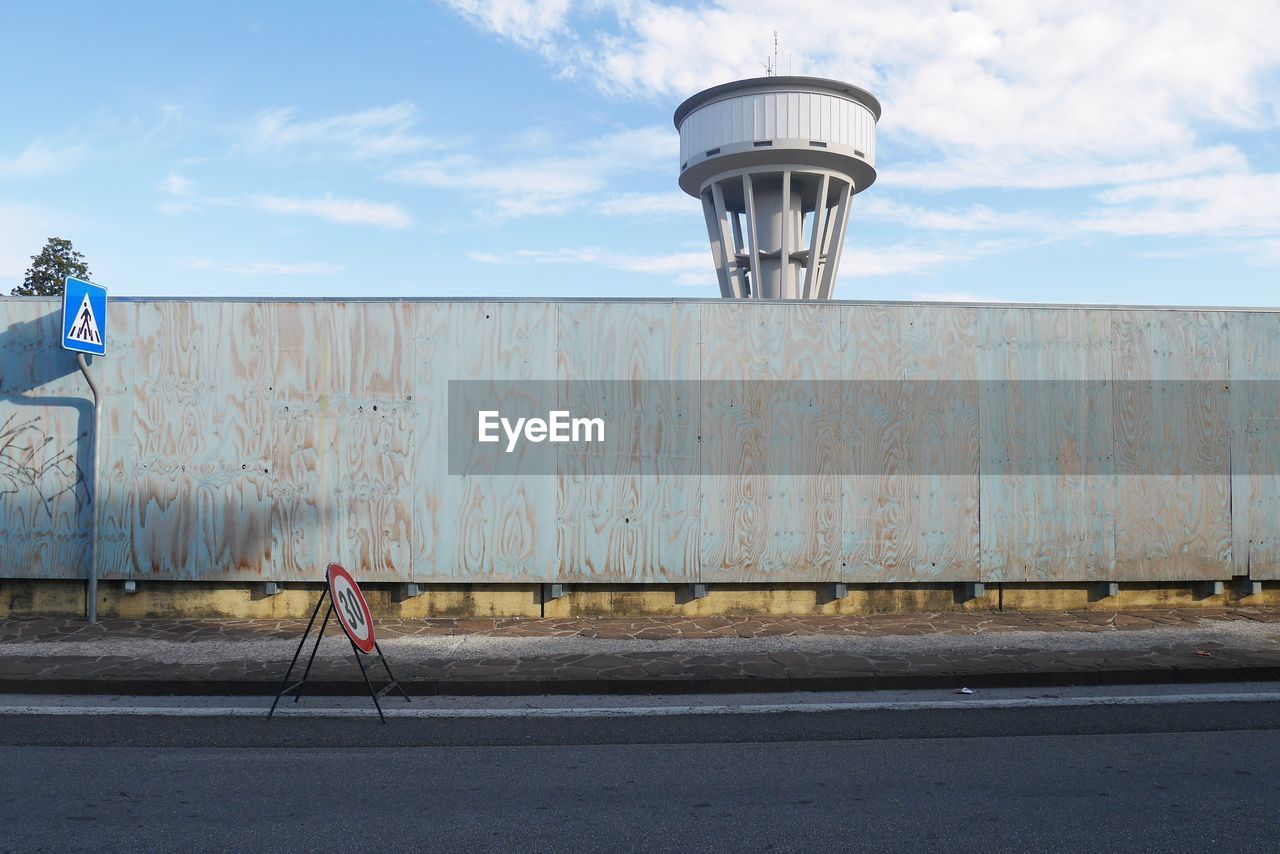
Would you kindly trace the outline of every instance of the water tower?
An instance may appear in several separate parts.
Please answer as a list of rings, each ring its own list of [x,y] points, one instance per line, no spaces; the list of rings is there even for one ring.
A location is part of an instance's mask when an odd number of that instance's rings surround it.
[[[732,82],[707,89],[682,102],[673,117],[680,136],[680,188],[702,201],[722,296],[741,298],[830,299],[836,277],[853,195],[869,187],[875,180],[875,129],[882,110],[876,97],[861,88],[834,80],[800,76],[770,76]]]

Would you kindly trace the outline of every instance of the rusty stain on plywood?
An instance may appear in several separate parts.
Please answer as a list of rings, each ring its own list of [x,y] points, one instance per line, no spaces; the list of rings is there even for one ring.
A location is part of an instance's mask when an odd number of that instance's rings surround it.
[[[693,303],[189,302],[139,300],[112,304],[112,350],[92,365],[105,388],[101,506],[104,578],[314,580],[329,560],[347,561],[369,580],[482,581],[753,581],[1148,580],[1280,576],[1280,421],[1271,385],[1280,381],[1280,315],[1268,313],[886,305]],[[87,390],[72,357],[57,348],[57,303],[0,299],[0,523],[5,541],[0,576],[83,578],[89,520]],[[564,475],[449,475],[446,436],[449,379],[553,381],[581,396],[570,407],[660,406],[672,420],[704,419],[703,474],[670,475],[665,457],[606,473],[584,449]],[[1139,387],[1075,397],[1016,394],[1014,382],[1203,380],[1184,410],[1166,411]],[[606,380],[710,380],[718,400],[605,399]],[[762,381],[799,381],[768,420],[802,443],[764,434]],[[1145,459],[1157,431],[1185,432],[1172,460]],[[852,391],[835,412],[818,404],[823,381],[843,381]],[[1216,473],[1214,459],[1229,451],[1232,474]]]

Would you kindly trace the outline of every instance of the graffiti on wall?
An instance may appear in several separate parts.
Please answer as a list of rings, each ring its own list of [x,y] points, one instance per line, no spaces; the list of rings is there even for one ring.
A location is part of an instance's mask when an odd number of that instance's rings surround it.
[[[23,417],[15,412],[0,420],[0,505],[24,495],[33,497],[31,503],[37,512],[42,511],[51,521],[58,501],[69,492],[73,495],[77,511],[88,505],[89,497],[85,474],[76,459],[76,438],[60,448],[54,447],[55,437],[45,433],[37,416]]]

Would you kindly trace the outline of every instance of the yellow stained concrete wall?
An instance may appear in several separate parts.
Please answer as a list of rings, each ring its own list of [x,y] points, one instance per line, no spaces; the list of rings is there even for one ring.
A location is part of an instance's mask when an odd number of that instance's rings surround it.
[[[831,600],[829,584],[729,584],[708,586],[706,598],[691,599],[687,585],[565,585],[564,597],[543,602],[540,585],[425,585],[423,595],[402,601],[394,600],[392,585],[366,585],[364,591],[374,614],[383,619],[498,617],[546,618],[752,615],[848,615],[994,611],[1113,610],[1280,605],[1280,583],[1267,583],[1261,594],[1244,597],[1230,584],[1222,594],[1205,596],[1202,585],[1187,583],[1122,584],[1118,597],[1099,597],[1096,584],[988,584],[982,598],[960,602],[954,584],[849,585],[847,599]],[[323,587],[319,584],[290,583],[278,595],[262,596],[252,584],[229,582],[145,582],[132,595],[119,582],[103,581],[99,587],[98,615],[103,618],[307,619]],[[0,616],[83,616],[85,608],[85,584],[73,581],[0,579]]]

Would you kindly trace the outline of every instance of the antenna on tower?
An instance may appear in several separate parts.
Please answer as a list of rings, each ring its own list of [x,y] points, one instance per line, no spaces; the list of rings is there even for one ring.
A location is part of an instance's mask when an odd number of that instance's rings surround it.
[[[773,53],[771,59],[767,59],[764,65],[766,73],[765,77],[774,77],[778,76],[779,67],[778,62],[778,30],[773,30]]]

